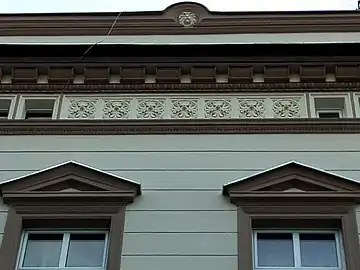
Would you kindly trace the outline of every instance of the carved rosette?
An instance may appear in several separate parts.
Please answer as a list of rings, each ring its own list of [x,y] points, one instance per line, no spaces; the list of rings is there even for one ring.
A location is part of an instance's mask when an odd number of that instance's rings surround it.
[[[185,27],[188,28],[194,27],[197,23],[198,22],[198,18],[196,14],[192,12],[188,11],[184,11],[178,16],[178,20],[179,24],[180,24]]]
[[[159,119],[163,117],[165,106],[165,104],[163,100],[145,99],[144,100],[140,100],[138,101],[137,112],[137,118],[144,119]]]
[[[68,118],[77,119],[91,119],[95,118],[96,106],[97,101],[95,100],[70,100],[70,105],[68,109]]]
[[[197,117],[198,109],[198,104],[197,100],[182,99],[180,100],[172,100],[171,117],[171,118],[184,119],[188,119],[195,118]]]
[[[280,99],[278,100],[273,100],[273,108],[272,106],[273,113],[276,118],[295,118],[300,116],[300,106],[298,100],[299,99]]]
[[[229,118],[231,113],[232,108],[231,104],[231,100],[221,99],[216,99],[212,100],[205,100],[204,112],[206,118],[212,118],[216,119]]]
[[[103,118],[106,119],[128,119],[131,107],[131,105],[130,107],[131,101],[129,100],[106,100],[104,105],[103,112]]]
[[[263,118],[265,115],[265,100],[259,99],[240,99],[238,100],[239,104],[239,110],[238,110],[240,118]]]

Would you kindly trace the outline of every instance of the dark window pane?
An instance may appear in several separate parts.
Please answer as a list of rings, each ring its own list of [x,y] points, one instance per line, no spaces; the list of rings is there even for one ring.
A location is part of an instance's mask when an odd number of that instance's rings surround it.
[[[105,242],[105,234],[80,234],[71,234],[67,259],[66,266],[69,267],[101,267],[103,263],[104,252]]]
[[[336,245],[335,234],[331,233],[326,234],[300,234],[300,240],[301,262],[302,267],[338,267],[338,262]]]
[[[337,112],[320,112],[318,113],[319,117],[320,118],[340,118],[340,114]]]
[[[24,256],[23,267],[55,267],[59,266],[60,255],[63,237],[63,234],[28,234],[28,240],[26,244],[26,248]]]
[[[258,266],[263,267],[294,267],[294,261],[293,242],[291,233],[257,233],[257,246]]]

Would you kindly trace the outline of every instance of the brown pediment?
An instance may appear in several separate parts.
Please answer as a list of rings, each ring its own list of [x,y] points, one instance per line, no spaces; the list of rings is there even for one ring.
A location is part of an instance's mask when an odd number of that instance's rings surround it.
[[[223,186],[223,194],[229,196],[232,200],[253,199],[260,200],[265,199],[298,198],[346,198],[350,199],[358,198],[360,193],[360,184],[354,180],[330,173],[292,160],[291,162],[272,168],[256,174],[230,183]]]
[[[122,198],[127,202],[131,202],[135,197],[141,193],[141,189],[140,184],[134,182],[109,173],[104,172],[79,163],[74,161],[70,161],[25,176],[3,182],[0,186],[4,202],[10,204],[18,199],[29,198],[35,199],[48,198],[58,199],[71,198],[86,198],[89,200],[98,200],[101,198],[108,200],[112,199],[114,200]]]

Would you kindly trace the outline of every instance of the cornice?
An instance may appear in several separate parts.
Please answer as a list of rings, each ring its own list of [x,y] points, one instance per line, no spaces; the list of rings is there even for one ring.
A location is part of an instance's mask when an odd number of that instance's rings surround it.
[[[241,120],[237,119],[223,120],[125,120],[121,121],[115,120],[62,120],[40,121],[20,120],[0,121],[0,135],[142,135],[165,134],[282,134],[293,133],[297,134],[316,133],[360,133],[360,119],[318,119],[271,119]]]
[[[196,93],[200,94],[209,93],[259,93],[280,92],[284,93],[299,92],[343,92],[345,91],[360,92],[360,82],[346,82],[332,83],[327,83],[199,83],[155,84],[151,83],[141,84],[121,84],[117,83],[111,84],[27,84],[0,84],[0,93],[69,93],[78,94],[82,93],[93,94],[109,94],[114,93],[118,94],[125,93],[123,94],[160,93]]]
[[[197,3],[185,2],[170,6],[162,11],[134,12],[124,12],[120,11],[109,13],[95,13],[31,14],[0,14],[0,36],[59,36],[106,35],[115,21],[110,35],[149,35],[216,34],[255,33],[289,33],[312,32],[360,32],[360,26],[359,22],[360,14],[355,11],[326,11],[304,12],[216,12],[210,11],[204,6]],[[193,15],[189,24],[185,24],[179,17],[185,12]]]

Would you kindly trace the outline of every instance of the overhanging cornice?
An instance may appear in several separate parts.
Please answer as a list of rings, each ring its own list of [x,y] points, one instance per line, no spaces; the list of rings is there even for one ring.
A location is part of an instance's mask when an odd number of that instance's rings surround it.
[[[172,5],[163,11],[133,12],[125,12],[121,10],[109,13],[78,13],[36,14],[0,14],[0,36],[106,36],[112,26],[111,35],[142,35],[146,36],[153,35],[177,35],[222,34],[274,33],[339,32],[355,32],[360,31],[359,21],[360,15],[357,11],[335,11],[257,12],[218,12],[210,11],[200,3],[184,2]],[[192,13],[190,24],[186,24],[179,19],[183,12],[188,12],[185,17]]]

